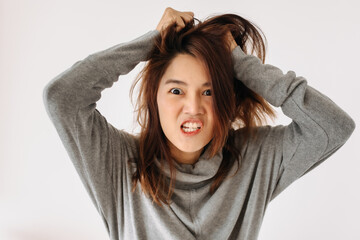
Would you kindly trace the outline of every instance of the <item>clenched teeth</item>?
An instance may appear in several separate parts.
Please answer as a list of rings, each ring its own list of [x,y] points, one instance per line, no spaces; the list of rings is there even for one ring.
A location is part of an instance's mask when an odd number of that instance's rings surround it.
[[[196,129],[192,128],[183,128],[183,131],[186,132],[192,132],[197,130],[201,128],[194,128]]]
[[[195,129],[199,129],[201,128],[201,124],[200,123],[192,122],[187,122],[181,127],[186,128]]]

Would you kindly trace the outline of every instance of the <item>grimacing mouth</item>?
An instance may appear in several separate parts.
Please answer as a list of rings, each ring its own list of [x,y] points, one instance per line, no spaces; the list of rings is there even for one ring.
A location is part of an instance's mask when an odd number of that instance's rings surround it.
[[[185,129],[192,128],[201,129],[203,126],[203,122],[201,120],[195,119],[190,119],[185,121],[180,125],[181,129]],[[189,126],[184,126],[186,124]]]

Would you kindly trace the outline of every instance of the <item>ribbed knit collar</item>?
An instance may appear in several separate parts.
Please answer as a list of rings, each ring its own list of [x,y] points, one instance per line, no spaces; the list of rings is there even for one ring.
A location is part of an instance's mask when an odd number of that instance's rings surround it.
[[[223,156],[222,155],[222,151],[220,151],[213,157],[209,159],[209,148],[207,148],[204,153],[203,152],[198,161],[194,164],[182,164],[175,161],[174,162],[175,169],[176,173],[176,177],[175,188],[182,189],[192,189],[201,187],[209,183],[215,175],[219,168],[222,161]],[[167,161],[164,161],[164,173],[167,177],[170,181],[170,169]],[[159,169],[161,169],[161,164],[158,158],[155,158],[155,162]]]

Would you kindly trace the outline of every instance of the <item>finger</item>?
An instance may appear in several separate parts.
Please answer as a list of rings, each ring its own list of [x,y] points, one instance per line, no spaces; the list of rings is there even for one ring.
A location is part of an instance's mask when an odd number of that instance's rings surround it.
[[[178,31],[185,27],[185,23],[183,19],[180,17],[178,19],[177,17],[176,23],[177,25],[176,30]]]
[[[188,22],[192,21],[193,17],[194,19],[194,13],[192,12],[183,12],[185,13],[181,14],[181,17],[185,20],[183,21]]]
[[[194,17],[194,13],[190,11],[188,12],[183,12],[183,13],[191,16]]]
[[[185,24],[190,22],[193,21],[193,17],[187,16],[183,16],[181,17]]]
[[[188,14],[183,13],[179,15],[176,22],[178,26],[177,28],[177,32],[178,31],[185,27],[185,25],[193,20],[193,16]]]

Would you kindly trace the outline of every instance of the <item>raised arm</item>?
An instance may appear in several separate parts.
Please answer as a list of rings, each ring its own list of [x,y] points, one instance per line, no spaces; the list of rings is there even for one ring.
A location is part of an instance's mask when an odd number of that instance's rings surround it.
[[[81,111],[83,115],[89,116],[94,113],[96,105],[95,103],[101,98],[101,91],[112,86],[112,84],[118,80],[119,75],[123,75],[129,72],[141,61],[147,60],[147,56],[153,45],[153,38],[159,33],[153,30],[138,38],[129,42],[120,44],[106,50],[92,54],[82,60],[77,62],[72,66],[49,82],[44,89],[43,94],[43,98],[45,106],[51,118],[61,115],[62,118],[67,118],[67,121],[71,121],[75,122],[77,114]]]
[[[118,130],[107,122],[106,118],[96,109],[96,103],[101,97],[101,91],[112,86],[118,79],[119,75],[127,74],[141,61],[147,60],[147,56],[152,48],[154,39],[160,32],[153,30],[136,39],[129,42],[120,44],[108,49],[91,55],[75,64],[49,82],[43,90],[43,99],[46,110],[58,133],[60,138],[70,157],[85,187],[104,221],[108,221],[114,218],[105,215],[101,206],[116,207],[117,195],[112,192],[117,188],[113,184],[125,166],[125,158],[126,133]],[[116,214],[116,209],[107,213]]]
[[[275,176],[272,188],[272,199],[276,196],[294,181],[304,175],[322,162],[331,155],[345,143],[352,133],[355,127],[355,123],[352,118],[327,97],[318,91],[308,85],[306,79],[296,75],[294,71],[290,71],[285,74],[277,67],[267,64],[262,64],[259,58],[251,55],[246,55],[241,48],[231,41],[232,56],[234,61],[234,67],[236,78],[241,81],[249,88],[263,97],[271,104],[277,107],[281,107],[284,114],[292,119],[292,123],[287,126],[279,126],[269,129],[268,127],[268,134],[273,136],[267,136],[265,141],[262,143],[272,154],[268,161],[275,156],[281,156],[275,158]]]

